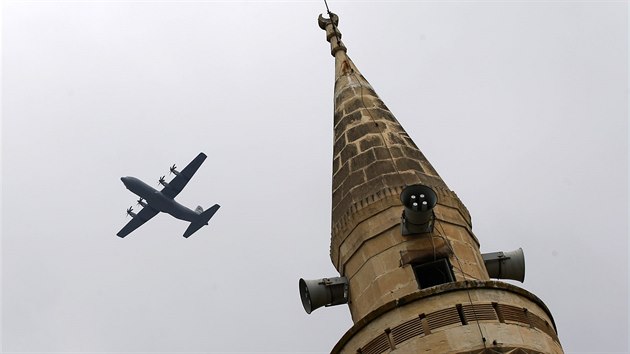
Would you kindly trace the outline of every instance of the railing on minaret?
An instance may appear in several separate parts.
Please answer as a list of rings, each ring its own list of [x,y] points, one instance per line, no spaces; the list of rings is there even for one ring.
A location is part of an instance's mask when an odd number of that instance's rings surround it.
[[[324,30],[335,60],[333,176],[332,191],[331,260],[341,276],[314,280],[300,280],[300,293],[307,313],[319,307],[348,303],[354,324],[333,349],[333,353],[353,353],[378,354],[400,349],[400,353],[430,348],[436,353],[462,353],[477,350],[481,353],[492,348],[504,350],[519,349],[526,353],[562,353],[550,312],[538,298],[525,290],[506,283],[490,280],[490,276],[517,279],[523,277],[522,250],[481,255],[468,210],[448,187],[348,56],[338,28],[339,18],[330,12],[328,20],[320,15],[317,23]]]

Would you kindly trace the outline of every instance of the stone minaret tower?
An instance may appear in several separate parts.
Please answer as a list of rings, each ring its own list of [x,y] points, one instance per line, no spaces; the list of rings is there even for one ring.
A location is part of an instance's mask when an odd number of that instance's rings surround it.
[[[334,131],[331,258],[334,265],[347,282],[347,298],[354,324],[333,348],[332,353],[370,354],[393,353],[563,353],[551,314],[539,298],[525,290],[507,283],[491,280],[472,228],[470,213],[456,195],[445,183],[347,55],[337,27],[338,17],[332,13],[329,19],[319,17],[319,25],[326,33],[335,62],[334,113]],[[406,186],[420,185],[431,187],[438,202],[427,215],[433,216],[423,229],[405,233],[400,219],[404,209],[400,196]]]

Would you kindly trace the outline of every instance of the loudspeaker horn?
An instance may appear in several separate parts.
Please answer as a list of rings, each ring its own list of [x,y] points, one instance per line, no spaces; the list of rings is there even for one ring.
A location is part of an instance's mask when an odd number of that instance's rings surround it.
[[[516,280],[520,282],[524,282],[525,274],[525,264],[524,253],[522,247],[516,250],[503,252],[496,252],[481,254],[490,277],[490,278],[503,279],[509,279]]]
[[[326,278],[311,280],[299,279],[299,287],[300,295],[304,309],[309,314],[316,309],[323,306],[332,306],[347,303],[348,301],[348,282],[346,277],[337,277],[333,278]]]
[[[434,215],[432,210],[435,206],[437,202],[437,195],[430,187],[418,184],[404,187],[400,199],[404,207],[402,218],[402,234],[405,235],[431,232],[433,228],[433,223]]]

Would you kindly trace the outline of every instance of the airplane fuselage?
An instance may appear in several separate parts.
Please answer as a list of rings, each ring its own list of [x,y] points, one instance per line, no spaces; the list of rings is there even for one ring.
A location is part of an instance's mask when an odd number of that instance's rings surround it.
[[[190,222],[195,221],[199,216],[199,214],[184,206],[175,201],[174,199],[167,196],[137,178],[127,176],[129,177],[121,177],[121,180],[128,190],[147,201],[148,206],[158,211],[167,213],[178,219]]]

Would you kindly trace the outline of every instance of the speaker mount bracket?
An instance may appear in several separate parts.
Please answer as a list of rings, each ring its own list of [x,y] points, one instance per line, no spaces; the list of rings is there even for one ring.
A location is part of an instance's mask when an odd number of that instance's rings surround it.
[[[433,231],[435,216],[432,211],[432,216],[428,222],[421,224],[416,224],[412,223],[407,219],[405,215],[405,211],[403,210],[401,221],[401,233],[406,236],[409,235],[429,233]]]

